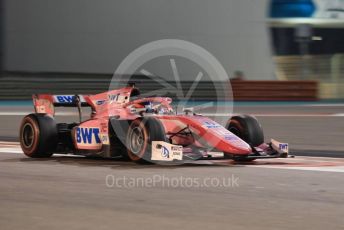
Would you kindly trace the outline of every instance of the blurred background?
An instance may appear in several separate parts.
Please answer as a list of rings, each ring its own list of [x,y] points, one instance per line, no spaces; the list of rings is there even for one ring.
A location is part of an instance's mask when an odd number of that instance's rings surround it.
[[[163,39],[179,39],[194,43],[209,51],[222,64],[228,75],[211,82],[209,76],[203,77],[191,97],[191,102],[223,100],[217,96],[223,85],[231,83],[234,96],[234,113],[249,113],[258,117],[264,128],[267,140],[272,137],[291,143],[293,150],[304,150],[313,154],[317,151],[344,151],[342,143],[344,126],[343,118],[344,89],[344,0],[187,0],[125,0],[0,0],[1,44],[0,110],[2,129],[0,133],[0,139],[16,139],[21,117],[32,111],[31,95],[35,93],[68,94],[92,94],[107,90],[113,74],[124,58],[137,48],[150,42]],[[175,57],[183,90],[187,91],[195,81],[199,67],[190,61]],[[169,59],[152,60],[144,67],[155,75],[168,81],[174,81]],[[127,77],[136,78],[138,87],[147,92],[162,87],[148,77],[139,73]],[[210,115],[211,108],[204,112]],[[223,106],[228,106],[225,100]]]
[[[340,0],[222,0],[211,1],[203,0],[176,1],[160,0],[129,0],[125,1],[103,0],[1,0],[1,73],[0,99],[28,99],[32,93],[48,92],[53,93],[93,93],[106,90],[113,73],[124,58],[135,49],[149,42],[162,39],[180,39],[192,42],[204,48],[214,55],[224,67],[229,77],[240,81],[233,83],[235,100],[310,100],[327,99],[336,100],[344,98],[344,2]],[[184,82],[192,82],[195,77],[191,68],[186,67],[179,72]],[[162,75],[171,71],[156,62],[155,71]],[[194,98],[211,99],[212,94],[203,92],[201,88]],[[207,88],[206,79],[203,79],[203,88]],[[243,81],[252,81],[249,85]],[[143,84],[143,89],[150,84]]]

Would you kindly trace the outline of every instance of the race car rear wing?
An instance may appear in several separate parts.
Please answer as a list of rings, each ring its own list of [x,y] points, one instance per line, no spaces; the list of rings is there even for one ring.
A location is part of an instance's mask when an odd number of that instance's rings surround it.
[[[42,113],[49,114],[53,116],[54,116],[55,112],[55,107],[89,107],[91,106],[88,102],[87,103],[89,95],[54,95],[44,94],[41,94],[37,95],[33,95],[32,97],[35,110],[36,113]]]

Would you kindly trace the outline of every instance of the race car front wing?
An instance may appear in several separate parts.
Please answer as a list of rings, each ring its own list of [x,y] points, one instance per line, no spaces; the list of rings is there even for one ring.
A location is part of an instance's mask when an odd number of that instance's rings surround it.
[[[210,151],[203,149],[197,149],[189,147],[184,147],[180,145],[175,145],[162,141],[152,141],[152,148],[151,161],[175,161],[190,160],[213,159],[221,159],[230,154],[226,154],[222,152]],[[272,139],[270,143],[264,143],[257,147],[252,147],[252,153],[243,157],[246,159],[257,159],[280,158],[287,158],[289,155],[289,147],[288,143],[282,143]]]

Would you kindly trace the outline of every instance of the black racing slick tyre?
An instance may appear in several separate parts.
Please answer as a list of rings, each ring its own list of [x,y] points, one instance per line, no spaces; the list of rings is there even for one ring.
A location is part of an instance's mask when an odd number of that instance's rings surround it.
[[[226,128],[231,132],[239,137],[247,143],[252,147],[256,147],[260,145],[264,142],[264,135],[263,130],[257,119],[255,117],[247,115],[241,115],[239,116],[234,116],[228,121],[227,126]]]
[[[256,147],[264,143],[264,135],[263,130],[260,124],[256,118],[252,116],[248,115],[240,115],[238,116],[233,116],[227,123],[227,124],[226,128],[231,132],[243,140],[247,143],[252,147]],[[239,162],[248,162],[254,160],[254,158],[248,158],[244,156],[233,156],[232,159]]]
[[[152,141],[167,141],[165,130],[163,124],[157,119],[153,117],[143,117],[145,118],[135,120],[130,124],[126,139],[126,143],[128,158],[133,161],[137,163],[152,163],[151,159],[152,145]]]
[[[31,114],[24,117],[21,124],[19,138],[21,147],[25,155],[29,157],[36,158],[50,157],[56,149],[58,142],[58,135],[57,126],[55,120],[51,116],[44,114]]]

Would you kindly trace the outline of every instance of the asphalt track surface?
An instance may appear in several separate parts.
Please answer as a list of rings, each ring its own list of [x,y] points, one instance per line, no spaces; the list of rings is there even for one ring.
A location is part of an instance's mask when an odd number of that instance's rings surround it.
[[[251,106],[235,108],[235,113],[251,113],[257,115],[264,128],[267,139],[273,137],[284,142],[289,142],[292,151],[298,155],[311,155],[285,159],[260,160],[253,164],[234,164],[231,160],[211,161],[200,161],[180,166],[139,165],[118,160],[98,160],[66,155],[56,155],[48,159],[30,159],[23,155],[16,141],[19,123],[24,114],[30,111],[29,107],[0,106],[0,229],[195,229],[342,229],[344,225],[344,148],[344,121],[342,105],[303,106],[274,106],[263,107]],[[60,120],[70,120],[72,117],[69,110],[62,110]]]

